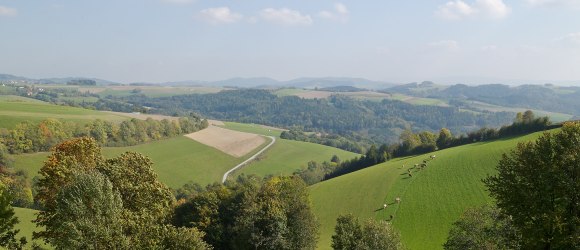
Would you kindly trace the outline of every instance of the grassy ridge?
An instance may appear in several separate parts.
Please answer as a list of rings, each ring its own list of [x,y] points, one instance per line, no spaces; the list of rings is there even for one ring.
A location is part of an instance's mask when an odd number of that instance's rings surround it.
[[[54,118],[64,121],[87,122],[98,119],[113,121],[118,121],[127,120],[128,118],[118,115],[85,109],[66,106],[55,105],[33,99],[16,96],[4,96],[0,95],[0,128],[12,128],[17,124],[24,121],[38,122],[48,118]]]
[[[342,213],[351,213],[364,218],[388,219],[390,215],[394,215],[393,225],[401,232],[403,241],[409,249],[441,249],[451,225],[466,208],[483,204],[491,201],[481,181],[489,174],[493,174],[496,165],[502,153],[512,149],[518,142],[533,140],[541,134],[537,133],[516,138],[472,144],[436,152],[437,159],[429,162],[427,168],[413,173],[413,177],[409,178],[406,170],[415,163],[419,163],[429,155],[397,159],[372,167],[314,185],[310,190],[315,212],[321,223],[321,237],[318,248],[330,249],[330,238],[333,233],[336,217]],[[400,206],[394,204],[395,197],[400,197],[402,201]],[[391,204],[386,210],[381,209],[384,203]]]
[[[138,152],[150,157],[154,164],[153,168],[161,181],[170,187],[177,188],[190,181],[196,182],[202,185],[209,184],[221,180],[222,175],[228,170],[243,160],[235,158],[213,148],[204,145],[188,138],[182,136],[173,138],[134,146],[124,147],[111,147],[103,148],[103,154],[107,157],[113,157],[119,155],[124,152],[131,151]],[[44,152],[31,154],[16,155],[15,168],[18,170],[24,170],[31,176],[35,176],[38,172],[49,153]]]

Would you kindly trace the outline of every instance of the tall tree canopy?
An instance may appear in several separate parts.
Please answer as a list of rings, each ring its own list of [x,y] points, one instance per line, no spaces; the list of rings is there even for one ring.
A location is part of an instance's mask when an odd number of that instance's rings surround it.
[[[332,245],[333,249],[346,250],[366,250],[375,249],[392,250],[405,249],[400,241],[400,234],[388,223],[384,221],[377,221],[370,219],[362,223],[355,217],[351,214],[342,215],[337,218],[337,223],[335,227],[335,233],[332,237]]]
[[[523,233],[524,249],[578,249],[580,245],[580,123],[566,123],[558,133],[546,133],[534,142],[521,143],[509,154],[504,154],[497,167],[498,174],[487,178],[485,182],[500,209],[512,217],[515,225]]]
[[[193,195],[188,201],[178,207],[175,214],[174,222],[176,226],[183,226],[196,227],[206,233],[205,240],[217,249],[315,249],[318,236],[318,223],[312,211],[307,189],[305,184],[299,177],[274,177],[264,181],[251,177],[244,177],[234,183],[229,183],[225,186],[221,185],[209,186],[207,190]]]
[[[204,235],[196,229],[180,229],[164,223],[168,220],[175,201],[168,187],[157,180],[157,176],[152,169],[152,163],[148,158],[137,153],[128,152],[112,159],[104,159],[98,144],[93,138],[83,137],[64,142],[58,145],[40,170],[41,178],[38,183],[38,192],[37,199],[44,209],[40,211],[35,222],[46,229],[34,233],[34,238],[40,238],[60,249],[79,248],[158,249],[165,249],[181,246],[180,249],[204,249],[209,247],[200,239]]]

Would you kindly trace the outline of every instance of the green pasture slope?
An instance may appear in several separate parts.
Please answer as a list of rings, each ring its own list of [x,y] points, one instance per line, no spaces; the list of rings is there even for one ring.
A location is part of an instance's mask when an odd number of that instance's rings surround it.
[[[226,122],[224,128],[245,132],[273,136],[277,137],[276,143],[253,162],[234,173],[234,177],[241,174],[254,174],[259,176],[276,175],[290,175],[295,171],[306,167],[309,161],[316,161],[320,163],[324,161],[329,161],[333,155],[337,155],[342,160],[354,158],[357,154],[332,147],[311,143],[281,139],[279,138],[281,131],[254,124],[246,124],[230,122]]]
[[[41,240],[32,240],[32,231],[40,231],[36,227],[35,223],[32,222],[36,217],[35,213],[38,211],[26,208],[22,208],[14,207],[15,216],[19,218],[19,222],[16,226],[16,229],[19,229],[20,231],[17,236],[19,238],[23,236],[27,239],[29,248],[33,242],[35,242],[44,247],[49,247]]]
[[[177,188],[190,181],[196,182],[202,185],[220,181],[225,172],[245,159],[246,158],[235,158],[220,151],[192,140],[183,136],[172,138],[148,143],[134,146],[124,147],[109,147],[103,148],[103,152],[106,157],[113,157],[128,151],[138,152],[150,157],[154,164],[153,168],[158,175],[160,181],[172,188]],[[44,152],[30,154],[16,155],[15,168],[18,170],[25,170],[31,178],[37,174],[49,153]]]
[[[127,120],[127,117],[86,109],[64,106],[55,105],[29,98],[10,95],[0,95],[0,128],[12,128],[17,124],[24,121],[38,122],[48,118],[54,118],[63,121],[87,122],[98,119],[113,121],[118,121]]]
[[[412,177],[408,177],[407,171],[409,167],[426,159],[430,155],[400,158],[311,186],[310,191],[315,213],[321,224],[321,237],[318,245],[320,249],[330,249],[336,219],[339,214],[352,213],[362,218],[373,218],[379,220],[388,220],[390,215],[394,216],[392,223],[400,231],[404,244],[410,249],[441,249],[451,225],[462,213],[468,207],[478,206],[492,201],[480,180],[495,172],[495,167],[502,154],[514,148],[518,142],[529,141],[538,137],[542,133],[535,133],[529,135],[515,138],[471,144],[435,152],[436,159],[429,162],[425,170],[412,170]],[[401,198],[400,206],[394,203],[396,196]],[[385,203],[390,204],[386,210],[381,209]]]

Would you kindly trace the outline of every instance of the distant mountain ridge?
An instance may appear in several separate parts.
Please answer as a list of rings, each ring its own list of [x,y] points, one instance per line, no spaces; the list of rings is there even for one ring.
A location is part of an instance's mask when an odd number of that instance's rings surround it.
[[[294,79],[286,81],[281,81],[266,77],[253,77],[249,78],[237,77],[228,79],[215,81],[207,81],[193,80],[177,81],[154,83],[156,82],[135,82],[122,85],[149,85],[172,86],[212,86],[227,87],[250,88],[278,88],[285,87],[308,88],[323,88],[343,86],[348,86],[357,88],[374,89],[387,88],[397,85],[393,83],[369,80],[362,78],[340,77],[307,77]],[[65,84],[72,80],[93,80],[97,82],[97,85],[117,85],[122,83],[96,78],[78,77],[48,78],[37,79],[7,74],[0,74],[0,81],[26,81],[37,84]]]
[[[44,78],[38,79],[30,78],[8,74],[0,74],[0,81],[24,81],[36,84],[65,84],[70,81],[75,80],[93,80],[99,85],[108,85],[121,84],[116,82],[105,80],[97,78],[77,77],[48,78]]]

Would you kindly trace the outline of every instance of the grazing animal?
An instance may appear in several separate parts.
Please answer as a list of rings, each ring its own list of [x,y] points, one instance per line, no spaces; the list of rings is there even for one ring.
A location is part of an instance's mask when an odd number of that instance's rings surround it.
[[[398,205],[401,201],[400,197],[397,197],[395,200]]]
[[[383,205],[383,209],[386,209],[388,205],[386,203]]]

